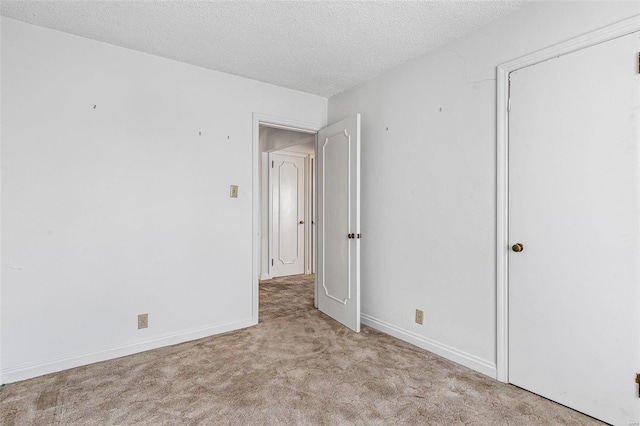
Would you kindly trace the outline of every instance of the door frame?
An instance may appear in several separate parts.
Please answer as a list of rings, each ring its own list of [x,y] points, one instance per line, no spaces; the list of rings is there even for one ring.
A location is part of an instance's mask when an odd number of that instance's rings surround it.
[[[292,119],[254,112],[252,118],[252,124],[253,128],[252,135],[252,325],[258,324],[259,316],[259,284],[260,262],[260,242],[261,238],[260,225],[260,162],[261,154],[259,144],[259,129],[261,125],[269,127],[317,135],[318,131],[327,125],[324,123],[310,123]],[[317,151],[317,136],[316,138],[316,153]],[[313,291],[317,292],[317,288]]]
[[[316,207],[316,189],[315,153],[308,156],[307,170],[308,174],[307,203],[307,211],[308,215],[307,220],[309,224],[307,237],[311,243],[306,246],[310,249],[307,255],[308,266],[307,274],[315,274],[316,250],[316,234],[315,232],[316,226],[315,222],[316,218],[315,205]],[[317,149],[317,136],[316,138],[316,151]]]
[[[496,379],[505,383],[509,382],[508,370],[509,366],[508,338],[509,302],[508,264],[509,246],[509,215],[508,206],[509,170],[508,165],[510,81],[509,76],[511,72],[551,59],[621,37],[640,30],[640,15],[638,15],[589,33],[532,53],[503,64],[497,66],[497,108],[496,112],[497,120],[497,157],[496,206],[497,210],[496,225],[496,308]]]

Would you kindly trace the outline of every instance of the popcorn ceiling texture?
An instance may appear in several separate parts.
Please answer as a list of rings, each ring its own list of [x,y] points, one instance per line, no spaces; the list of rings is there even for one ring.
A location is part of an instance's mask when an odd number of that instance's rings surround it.
[[[2,0],[0,9],[3,16],[203,67],[327,97],[345,90],[425,52],[470,32],[525,5],[526,1],[292,1],[10,1]]]

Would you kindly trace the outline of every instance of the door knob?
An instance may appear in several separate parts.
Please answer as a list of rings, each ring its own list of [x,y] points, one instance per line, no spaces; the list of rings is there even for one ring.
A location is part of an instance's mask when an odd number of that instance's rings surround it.
[[[522,252],[524,248],[523,244],[521,243],[517,243],[512,246],[512,250],[517,253],[518,252]]]
[[[300,224],[304,224],[304,220],[300,220],[299,223]]]

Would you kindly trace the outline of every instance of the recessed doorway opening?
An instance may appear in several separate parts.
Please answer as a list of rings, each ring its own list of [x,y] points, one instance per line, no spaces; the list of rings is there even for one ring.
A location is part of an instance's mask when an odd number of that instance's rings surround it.
[[[260,288],[259,281],[273,279],[271,262],[273,258],[272,251],[273,243],[270,231],[272,227],[272,199],[270,179],[272,174],[271,160],[275,167],[275,159],[270,159],[273,153],[287,156],[286,158],[302,158],[305,170],[299,172],[304,174],[302,185],[305,198],[295,215],[302,214],[297,218],[296,230],[303,236],[302,253],[298,256],[304,265],[301,277],[315,281],[314,275],[316,246],[313,231],[314,213],[315,185],[312,172],[315,168],[316,137],[318,130],[322,128],[322,124],[316,125],[278,117],[268,116],[256,113],[253,118],[254,174],[254,186],[253,195],[254,213],[253,217],[254,239],[253,249],[254,255],[253,290],[253,320],[256,325],[259,319],[259,300]],[[293,168],[289,164],[279,169],[291,173]],[[317,291],[314,283],[313,302],[315,308]],[[291,255],[286,253],[283,258],[290,261]],[[289,216],[294,217],[290,210]]]
[[[292,275],[313,274],[315,265],[314,234],[315,219],[314,214],[315,187],[314,183],[315,149],[315,134],[260,125],[259,130],[260,170],[260,279],[263,280]]]
[[[304,272],[316,272],[314,283],[314,307],[356,332],[360,330],[360,178],[360,114],[353,115],[324,128],[279,118],[254,114],[253,127],[254,168],[253,195],[253,260],[253,323],[257,325],[259,318],[259,278],[270,278],[277,259],[291,264],[293,258],[305,259]],[[300,203],[294,190],[284,189],[288,203],[297,205],[297,215],[288,213],[271,222],[272,230],[269,234],[269,221],[274,212],[273,207],[282,208],[280,199],[283,189],[274,197],[273,185],[269,185],[276,177],[280,179],[284,175],[292,179],[292,187],[305,187],[304,193],[312,195]],[[288,233],[298,236],[305,233],[304,250],[284,249],[273,238],[273,223],[280,225],[285,218],[289,225]],[[313,142],[316,162],[312,161],[310,151],[307,157],[307,167],[301,161],[296,165],[295,158],[306,154],[284,149]],[[296,275],[300,270],[281,272],[282,276]],[[277,172],[275,154],[280,155]],[[302,246],[294,240],[291,247]],[[299,180],[304,174],[308,180]]]

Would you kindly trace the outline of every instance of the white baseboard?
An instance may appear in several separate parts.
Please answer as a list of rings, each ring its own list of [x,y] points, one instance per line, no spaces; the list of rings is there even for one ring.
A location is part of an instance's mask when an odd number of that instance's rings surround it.
[[[267,273],[261,273],[260,278],[260,280],[268,280],[272,279],[271,275]]]
[[[254,319],[250,318],[245,320],[219,325],[212,326],[165,335],[142,341],[134,342],[111,348],[105,348],[94,352],[71,355],[65,357],[34,363],[25,364],[5,369],[0,371],[0,379],[3,384],[15,382],[72,368],[121,357],[202,338],[255,325]]]
[[[495,379],[497,373],[496,364],[469,354],[447,345],[421,336],[365,314],[361,314],[361,323],[363,324],[424,349],[457,363],[479,372]]]
[[[202,338],[255,325],[255,321],[251,318],[242,321],[196,329],[158,337],[143,341],[135,342],[112,348],[108,348],[89,353],[78,354],[42,362],[26,364],[6,369],[0,371],[1,383],[11,383],[47,374],[146,351]],[[496,364],[479,358],[439,342],[421,336],[365,314],[361,314],[361,319],[363,324],[429,351],[496,379]]]

